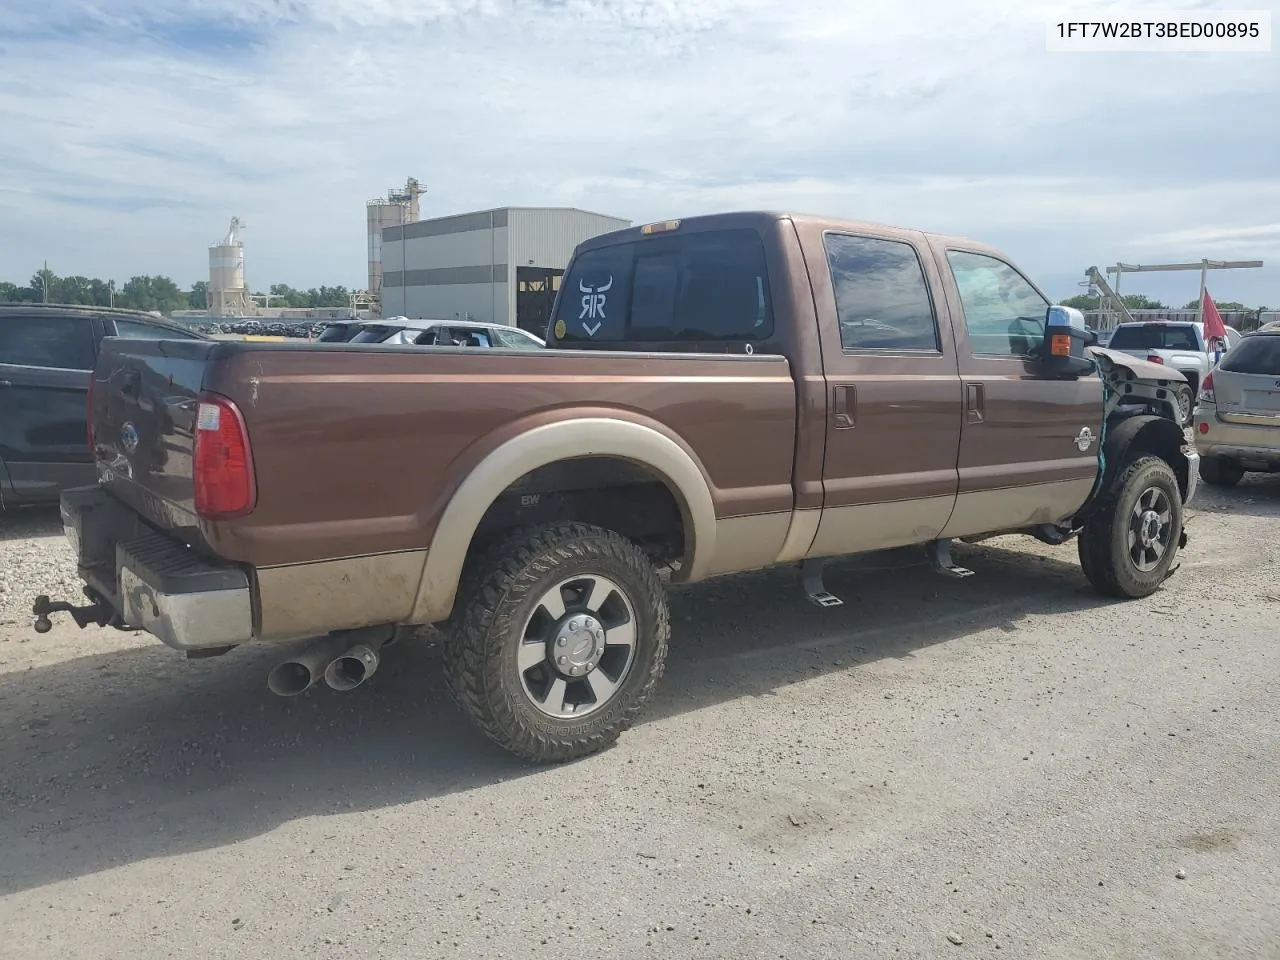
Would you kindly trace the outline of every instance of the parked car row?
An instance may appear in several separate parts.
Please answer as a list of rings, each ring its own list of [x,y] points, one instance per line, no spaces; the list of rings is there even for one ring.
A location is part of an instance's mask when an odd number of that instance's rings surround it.
[[[194,328],[139,311],[71,305],[25,304],[0,307],[0,508],[57,500],[62,490],[95,482],[96,474],[86,439],[86,410],[88,383],[104,337],[177,340],[206,339],[219,333],[237,333],[249,339],[300,339],[312,341],[538,350],[546,346],[541,339],[516,327],[473,321],[450,321],[396,317],[375,321],[321,321],[311,324],[283,324],[254,321],[204,324]]]
[[[1110,339],[1108,348],[1175,369],[1184,375],[1191,389],[1174,393],[1181,419],[1193,426],[1194,445],[1201,457],[1199,471],[1202,479],[1212,486],[1229,487],[1238,484],[1248,472],[1280,472],[1280,322],[1272,321],[1245,335],[1230,327],[1226,327],[1227,351],[1220,357],[1210,350],[1201,322],[1154,320],[1117,325]],[[1191,390],[1195,390],[1195,402],[1191,403]]]
[[[0,508],[36,502],[56,501],[61,489],[94,482],[97,474],[86,440],[86,394],[103,338],[201,340],[207,338],[191,329],[146,312],[100,307],[26,303],[0,306]]]
[[[399,316],[373,321],[347,321],[331,323],[318,337],[319,342],[377,343],[429,346],[450,346],[517,349],[543,349],[546,343],[540,338],[517,327],[489,322],[428,319],[415,319]]]
[[[222,322],[215,321],[197,324],[195,329],[208,335],[223,334],[254,335],[274,336],[301,339],[313,339],[327,326],[328,320],[304,321],[238,320]]]

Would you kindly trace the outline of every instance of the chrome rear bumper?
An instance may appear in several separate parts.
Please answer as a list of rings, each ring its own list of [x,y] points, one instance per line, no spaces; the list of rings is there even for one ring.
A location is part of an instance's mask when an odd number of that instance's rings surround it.
[[[254,633],[249,579],[242,567],[205,560],[181,542],[146,524],[138,515],[97,486],[65,491],[60,502],[64,532],[76,555],[79,574],[86,584],[117,611],[125,624],[146,631],[174,649],[185,651],[225,648],[249,641]]]

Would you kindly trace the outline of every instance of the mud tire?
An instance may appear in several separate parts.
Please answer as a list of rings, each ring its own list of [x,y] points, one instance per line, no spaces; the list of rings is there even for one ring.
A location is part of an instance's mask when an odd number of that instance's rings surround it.
[[[1078,551],[1083,572],[1096,591],[1105,596],[1126,599],[1144,598],[1155,592],[1173,569],[1183,530],[1183,505],[1176,476],[1168,463],[1156,456],[1143,456],[1124,466],[1108,487],[1096,509],[1078,536]],[[1128,539],[1134,510],[1139,498],[1152,487],[1164,493],[1170,506],[1171,519],[1167,547],[1152,570],[1142,570],[1132,557]]]
[[[1203,457],[1200,462],[1199,469],[1200,478],[1206,483],[1212,486],[1228,488],[1236,486],[1243,479],[1244,471],[1237,463],[1220,457]]]
[[[476,726],[493,741],[524,760],[542,764],[567,762],[594,754],[613,744],[638,716],[664,670],[670,630],[667,596],[655,567],[638,546],[615,532],[579,522],[560,522],[517,531],[481,554],[464,575],[444,644],[444,675],[451,695]],[[515,664],[523,627],[546,590],[569,577],[593,574],[607,577],[624,590],[636,616],[635,660],[618,690],[603,706],[579,719],[557,719],[538,710],[527,697]]]

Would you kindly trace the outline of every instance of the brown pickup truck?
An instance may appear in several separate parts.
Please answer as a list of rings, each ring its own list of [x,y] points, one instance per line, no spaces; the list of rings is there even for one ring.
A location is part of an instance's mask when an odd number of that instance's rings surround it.
[[[352,688],[377,667],[383,645],[439,624],[449,685],[462,707],[493,740],[526,759],[558,762],[602,749],[632,721],[663,670],[670,628],[661,572],[688,582],[779,564],[796,564],[809,599],[825,607],[841,603],[822,587],[824,558],[920,544],[940,574],[969,575],[950,560],[950,542],[1018,531],[1057,545],[1075,537],[1085,575],[1102,594],[1142,598],[1171,574],[1198,471],[1174,410],[1175,370],[1092,347],[1079,313],[1054,305],[999,251],[969,240],[862,223],[743,212],[647,225],[588,240],[576,250],[557,298],[546,351],[208,341],[106,340],[91,383],[91,441],[100,483],[64,494],[62,513],[90,604],[36,601],[37,629],[50,629],[49,613],[68,610],[78,622],[142,629],[191,656],[217,655],[245,642],[306,641],[268,677],[276,693],[297,694],[323,677],[336,689]]]

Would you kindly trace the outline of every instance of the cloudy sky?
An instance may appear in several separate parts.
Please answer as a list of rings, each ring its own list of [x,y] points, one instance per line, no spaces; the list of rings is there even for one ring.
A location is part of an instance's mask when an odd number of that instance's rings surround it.
[[[732,208],[796,209],[968,234],[1001,245],[1057,297],[1071,295],[1089,264],[1262,258],[1267,268],[1212,275],[1210,289],[1218,299],[1280,305],[1280,54],[1047,54],[1044,25],[1064,9],[1030,0],[7,0],[0,7],[0,279],[25,281],[46,257],[56,273],[124,278],[137,273],[166,273],[185,286],[207,274],[207,245],[221,236],[232,213],[243,218],[250,283],[364,285],[366,201],[413,174],[427,186],[424,217],[504,205],[567,205],[623,216],[637,222]],[[1183,302],[1197,294],[1196,274],[1125,278],[1125,289]],[[1275,5],[1164,2],[1156,10]],[[1068,8],[1076,20],[1113,5],[1078,1]],[[1124,9],[1141,14],[1146,0],[1130,0]]]

